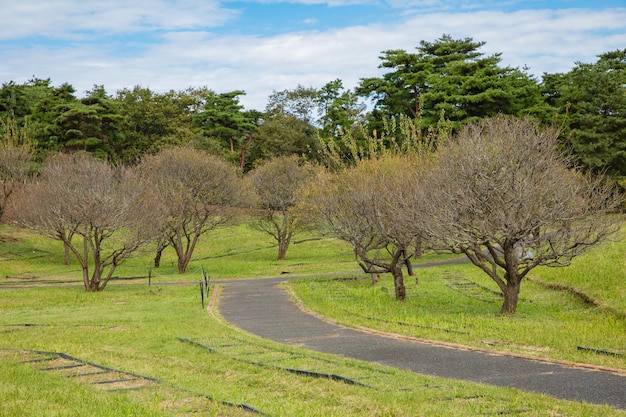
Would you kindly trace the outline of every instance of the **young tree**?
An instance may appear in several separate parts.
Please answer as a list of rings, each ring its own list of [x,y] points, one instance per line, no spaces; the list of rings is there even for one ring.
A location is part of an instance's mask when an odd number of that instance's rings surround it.
[[[19,192],[11,205],[11,217],[18,225],[35,230],[61,241],[76,257],[81,266],[84,286],[87,291],[92,292],[104,290],[117,267],[135,251],[154,237],[156,229],[153,222],[158,222],[159,216],[158,208],[146,192],[146,187],[128,170],[113,167],[106,162],[85,154],[60,154],[46,160],[41,173],[30,185]]]
[[[436,239],[441,247],[456,253],[463,253],[498,285],[505,298],[500,312],[507,314],[515,313],[522,281],[532,269],[540,265],[553,266],[566,266],[576,256],[605,239],[620,227],[607,213],[618,208],[621,201],[600,178],[588,176],[572,168],[572,158],[563,154],[558,147],[558,131],[552,128],[542,129],[534,120],[500,116],[468,125],[451,141],[438,150],[437,167],[430,172],[426,194],[422,197],[429,220],[426,224],[431,238]]]
[[[293,237],[301,226],[299,220],[292,210],[298,198],[298,190],[313,176],[313,167],[300,161],[298,157],[292,155],[273,158],[249,173],[248,178],[253,192],[254,204],[256,211],[254,227],[270,235],[278,242],[278,260],[283,260]]]
[[[178,269],[180,273],[185,273],[199,238],[205,233],[229,222],[236,215],[232,207],[241,201],[242,188],[236,168],[221,158],[190,148],[168,148],[155,155],[144,157],[139,166],[142,175],[151,186],[160,203],[165,214],[165,219],[160,226],[161,243],[164,239],[175,249],[178,259]]]
[[[404,265],[409,265],[420,237],[416,231],[418,223],[411,227],[398,223],[398,207],[406,207],[410,205],[409,201],[414,201],[415,188],[420,184],[417,169],[418,165],[416,156],[396,155],[378,159],[369,159],[360,161],[351,167],[341,169],[333,173],[324,172],[308,185],[305,191],[301,210],[311,218],[317,220],[318,227],[330,234],[349,243],[352,247],[357,261],[364,272],[377,276],[382,273],[392,273],[394,282],[396,300],[404,300],[406,296],[403,271]],[[414,222],[420,214],[418,207],[411,206]]]

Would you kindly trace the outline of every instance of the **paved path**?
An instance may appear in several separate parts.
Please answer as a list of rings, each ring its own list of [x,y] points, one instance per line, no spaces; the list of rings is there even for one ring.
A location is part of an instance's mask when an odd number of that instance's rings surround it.
[[[626,377],[607,372],[568,368],[558,365],[529,360],[442,347],[371,334],[327,323],[300,310],[290,299],[285,291],[276,286],[286,278],[265,279],[230,281],[220,281],[223,287],[219,305],[219,312],[226,320],[240,328],[265,338],[318,351],[374,362],[419,373],[517,388],[542,393],[559,398],[599,404],[607,404],[616,408],[626,409]]]

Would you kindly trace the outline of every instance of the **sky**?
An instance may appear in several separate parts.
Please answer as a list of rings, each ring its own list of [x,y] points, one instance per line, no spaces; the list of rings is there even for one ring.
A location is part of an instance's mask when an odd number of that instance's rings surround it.
[[[0,83],[13,81],[19,84],[34,78],[50,78],[53,86],[69,83],[75,88],[79,97],[95,85],[103,85],[110,95],[121,89],[141,86],[159,92],[205,86],[218,93],[241,90],[247,94],[239,99],[246,108],[263,110],[272,92],[304,86],[318,88],[335,79],[341,79],[345,88],[353,89],[361,78],[383,75],[379,67],[381,51],[398,49],[414,52],[422,40],[432,42],[447,33],[455,39],[469,38],[486,44],[479,50],[486,55],[501,53],[501,66],[524,68],[539,79],[543,73],[569,72],[578,62],[595,63],[599,54],[626,47],[626,0],[317,0],[10,0],[0,8]]]

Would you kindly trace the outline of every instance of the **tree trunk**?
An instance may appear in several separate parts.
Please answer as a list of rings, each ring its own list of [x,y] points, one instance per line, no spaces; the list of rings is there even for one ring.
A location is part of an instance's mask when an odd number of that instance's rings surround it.
[[[177,262],[178,270],[179,274],[184,274],[186,271],[187,266],[189,262],[189,260],[187,257],[183,256],[178,258],[178,264]]]
[[[501,314],[514,314],[516,311],[521,284],[518,279],[513,281],[508,281],[506,286],[503,292],[504,300],[501,310]]]
[[[500,286],[503,292],[504,300],[501,310],[501,314],[514,314],[516,311],[522,278],[518,270],[518,256],[513,243],[506,241],[504,244],[502,249],[504,257],[504,262],[506,266],[506,271],[504,276],[505,286]]]
[[[163,247],[159,247],[156,252],[154,259],[154,266],[155,268],[159,268],[162,255],[162,253],[164,249]]]
[[[290,244],[291,239],[292,235],[291,233],[288,233],[284,236],[280,236],[280,238],[278,242],[278,260],[284,260],[285,257]]]
[[[195,235],[191,236],[188,235],[184,236],[186,244],[183,243],[183,238],[179,235],[169,238],[169,244],[175,249],[177,256],[178,260],[177,264],[179,273],[184,274],[188,265],[190,261],[198,239],[199,235]]]
[[[241,150],[241,154],[240,167],[243,172],[245,165],[246,152],[253,139],[254,135],[254,132],[250,131],[248,134],[246,142],[242,148]]]
[[[423,242],[421,237],[417,237],[415,243],[415,247],[414,256],[417,260],[418,259],[422,258],[424,252],[423,249]]]
[[[401,267],[394,266],[391,271],[393,276],[395,293],[395,297],[397,301],[405,301],[406,297],[406,289],[404,283],[402,269]]]
[[[86,283],[85,288],[87,292],[97,292],[101,290],[100,285],[100,273],[95,267],[94,269],[93,276],[89,277],[87,267],[83,266],[83,271],[84,279]]]
[[[154,267],[159,269],[162,256],[164,249],[168,247],[169,243],[167,239],[160,237],[157,242],[157,246],[156,253],[154,259]]]
[[[402,269],[406,262],[405,250],[396,248],[393,253],[389,269],[393,277],[396,300],[399,301],[404,301],[406,298],[406,289],[404,283],[403,274]]]
[[[71,262],[70,263],[71,257],[70,258],[71,251],[69,245],[65,242],[64,243],[64,264],[67,266],[69,266]]]
[[[288,247],[288,246],[284,241],[280,241],[278,247],[278,255],[277,260],[284,260]]]
[[[413,276],[415,275],[411,260],[411,256],[406,256],[406,251],[403,251],[404,263],[406,265],[407,269],[407,273],[409,276]]]
[[[83,254],[82,259],[79,255],[79,262],[81,263],[83,279],[84,286],[87,292],[92,292],[97,291],[93,287],[93,283],[89,276],[89,252],[87,240],[83,235]]]

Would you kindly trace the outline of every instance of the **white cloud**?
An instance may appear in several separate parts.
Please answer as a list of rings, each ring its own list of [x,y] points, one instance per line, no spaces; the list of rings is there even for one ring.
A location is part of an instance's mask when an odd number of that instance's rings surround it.
[[[139,21],[142,28],[153,26],[163,31],[157,44],[144,44],[133,54],[126,53],[120,58],[116,45],[71,43],[52,49],[44,46],[16,47],[0,46],[3,63],[0,67],[0,80],[22,82],[34,75],[42,78],[51,77],[55,85],[68,81],[81,93],[96,84],[103,84],[110,93],[121,88],[142,85],[158,91],[204,85],[219,92],[241,89],[248,93],[241,101],[249,108],[263,109],[272,91],[294,88],[299,84],[317,87],[337,78],[342,79],[346,87],[353,88],[361,77],[378,76],[379,52],[389,49],[414,50],[421,40],[433,41],[446,32],[455,38],[471,37],[476,41],[485,41],[486,45],[480,50],[486,54],[502,52],[502,64],[517,67],[528,65],[533,74],[568,71],[576,61],[595,62],[596,55],[626,46],[626,8],[600,11],[571,9],[558,11],[530,10],[516,12],[434,13],[413,14],[393,23],[382,23],[323,31],[305,31],[266,37],[221,35],[198,29],[202,19],[218,3],[195,0],[207,5],[193,17],[182,11],[171,11],[173,20],[163,22],[163,11],[142,15],[133,6],[123,7],[120,0],[120,13],[129,12],[127,17],[108,16],[112,20],[118,19],[117,23],[109,23],[109,30],[123,32]],[[84,12],[78,11],[72,19],[85,16]],[[96,23],[82,25],[94,30]],[[179,31],[167,32],[167,28],[174,28]],[[65,4],[80,4],[67,0]]]
[[[126,0],[89,1],[79,0],[58,0],[50,1],[24,0],[22,1],[12,1],[3,6],[0,15],[0,39],[17,39],[21,37],[46,36],[61,38],[73,38],[79,32],[130,33],[157,30],[169,30],[212,27],[221,25],[238,14],[236,10],[223,8],[219,0]]]

